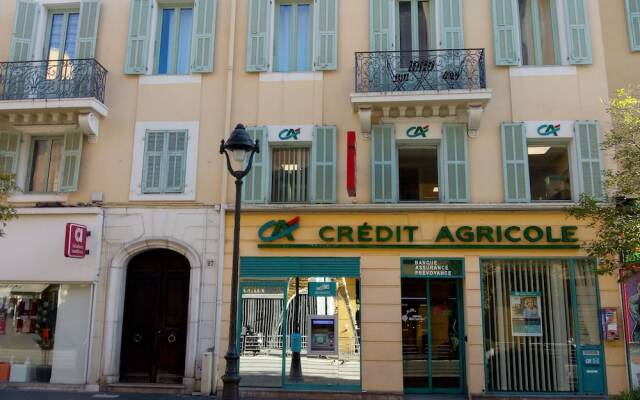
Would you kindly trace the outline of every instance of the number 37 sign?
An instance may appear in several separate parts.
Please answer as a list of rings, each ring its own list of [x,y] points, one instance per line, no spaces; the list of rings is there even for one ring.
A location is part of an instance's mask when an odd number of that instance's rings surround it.
[[[90,234],[86,226],[73,223],[67,223],[65,233],[65,241],[64,256],[68,258],[74,258],[81,259],[85,257],[86,253],[86,248],[87,238]]]

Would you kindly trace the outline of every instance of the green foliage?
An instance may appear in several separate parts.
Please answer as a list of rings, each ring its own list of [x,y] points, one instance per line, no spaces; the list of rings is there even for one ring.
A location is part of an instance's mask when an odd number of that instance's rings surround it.
[[[640,389],[635,389],[631,390],[625,391],[618,395],[612,396],[611,397],[612,400],[640,400]]]
[[[627,91],[623,89],[618,90],[615,97],[612,101],[609,111],[611,115],[614,128],[607,136],[603,142],[603,150],[613,150],[613,157],[617,164],[617,169],[607,171],[608,186],[616,190],[619,196],[630,198],[640,198],[640,87],[634,90]]]
[[[4,229],[8,221],[16,217],[15,209],[8,203],[7,199],[9,194],[18,190],[17,186],[15,184],[14,177],[11,175],[6,175],[0,174],[0,237],[4,236]]]

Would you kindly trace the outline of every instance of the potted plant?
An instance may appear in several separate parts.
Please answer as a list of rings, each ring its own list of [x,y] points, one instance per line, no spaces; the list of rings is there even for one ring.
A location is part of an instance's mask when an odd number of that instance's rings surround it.
[[[52,367],[49,360],[49,354],[53,347],[53,341],[50,336],[50,329],[46,327],[39,330],[38,337],[36,338],[36,342],[40,348],[42,352],[42,364],[35,366],[35,378],[36,382],[40,382],[47,383],[50,381],[52,372]]]

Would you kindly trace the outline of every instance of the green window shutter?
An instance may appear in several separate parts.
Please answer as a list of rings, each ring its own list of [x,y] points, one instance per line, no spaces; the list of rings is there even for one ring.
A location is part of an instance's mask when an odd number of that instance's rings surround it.
[[[191,56],[191,71],[195,73],[205,73],[213,71],[214,59],[215,34],[216,18],[216,0],[199,0],[195,1]]]
[[[370,26],[370,51],[392,51],[394,48],[393,43],[394,39],[392,31],[392,18],[391,7],[392,3],[388,0],[369,0]]]
[[[505,197],[505,202],[530,202],[530,189],[527,146],[526,137],[526,128],[524,123],[503,123],[501,126],[502,144],[503,174]]]
[[[183,193],[185,189],[186,166],[188,139],[188,131],[171,131],[166,133],[166,137],[164,161],[165,166],[163,176],[165,183],[163,192],[168,193]]]
[[[149,50],[149,37],[153,4],[154,0],[131,0],[131,4],[129,20],[129,26],[127,50],[124,70],[125,74],[145,74],[147,71],[147,65]]]
[[[518,5],[517,0],[492,0],[493,28],[495,61],[498,66],[520,65],[521,59],[520,28],[519,28]]]
[[[603,200],[605,196],[604,189],[600,145],[599,139],[600,131],[599,124],[594,121],[576,121],[575,128],[575,134],[578,164],[578,168],[580,179],[580,192],[597,199]]]
[[[37,22],[38,10],[38,0],[17,0],[12,37],[10,48],[9,61],[30,61],[33,57],[33,48]]]
[[[64,147],[62,153],[62,163],[60,185],[60,192],[73,192],[77,191],[80,168],[81,158],[83,143],[83,134],[79,131],[75,131],[71,132],[66,132],[64,139]]]
[[[316,12],[317,20],[316,25],[317,29],[316,36],[316,44],[315,48],[316,54],[316,61],[315,70],[337,70],[337,52],[338,38],[337,34],[338,28],[338,11],[339,7],[338,0],[317,0],[317,8]]]
[[[311,194],[310,198],[312,203],[336,203],[336,151],[337,129],[335,126],[315,126],[313,133],[313,139],[311,159]]]
[[[148,131],[145,136],[145,143],[143,161],[142,186],[142,193],[158,193],[162,192],[162,174],[163,158],[165,146],[165,132],[152,131]]]
[[[80,7],[80,19],[77,43],[76,44],[77,48],[76,53],[77,58],[82,59],[90,59],[95,57],[96,39],[98,30],[100,11],[100,0],[82,0]]]
[[[388,203],[397,202],[397,152],[395,142],[395,133],[393,125],[375,125],[372,130],[371,146],[372,150],[371,156],[372,164],[372,203]]]
[[[247,39],[246,62],[246,72],[263,72],[268,70],[268,51],[269,45],[268,41],[269,33],[269,8],[270,0],[248,0],[249,7],[248,28]]]
[[[632,51],[640,51],[640,0],[626,0],[626,5],[630,43],[630,47]]]
[[[592,58],[590,32],[589,28],[588,9],[585,0],[565,0],[566,10],[566,22],[568,42],[569,63],[573,65],[580,64],[592,64]]]
[[[13,132],[0,132],[0,175],[14,175],[17,171],[17,164],[19,152],[20,138],[20,134]]]
[[[463,9],[462,0],[442,0],[441,5],[442,14],[441,19],[441,34],[442,48],[447,49],[460,49],[464,48],[463,14]]]
[[[450,202],[469,202],[468,186],[467,137],[466,126],[462,124],[445,124],[443,127],[444,164],[444,174],[446,187],[445,194],[445,201]]]
[[[268,168],[267,162],[269,157],[268,150],[268,133],[266,127],[246,127],[247,132],[253,140],[259,140],[260,152],[254,155],[252,168],[244,180],[242,196],[242,201],[246,203],[263,203],[266,201]]]

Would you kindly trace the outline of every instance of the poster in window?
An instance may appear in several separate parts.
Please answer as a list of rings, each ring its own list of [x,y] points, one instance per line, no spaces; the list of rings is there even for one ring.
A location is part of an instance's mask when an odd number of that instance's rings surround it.
[[[625,320],[626,334],[626,339],[628,343],[640,343],[640,274],[636,271],[633,275],[626,277],[622,283],[623,290],[624,310],[623,312]]]
[[[629,370],[631,381],[631,385],[633,389],[640,388],[640,344],[633,343],[628,346],[629,356]]]
[[[511,323],[512,336],[523,337],[539,337],[543,336],[542,329],[542,323],[541,292],[512,292],[510,297]]]

